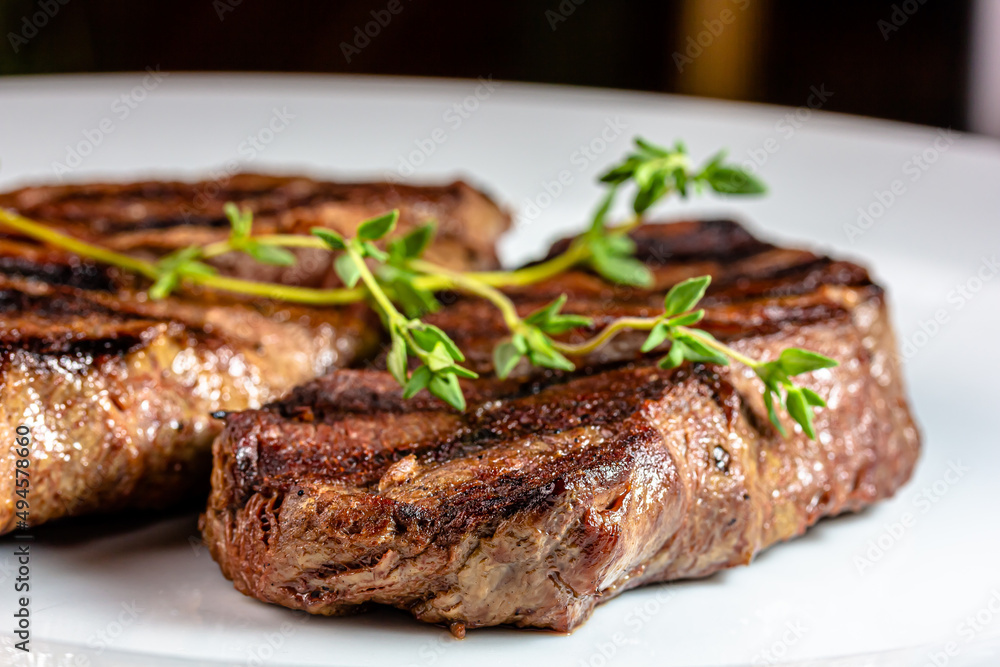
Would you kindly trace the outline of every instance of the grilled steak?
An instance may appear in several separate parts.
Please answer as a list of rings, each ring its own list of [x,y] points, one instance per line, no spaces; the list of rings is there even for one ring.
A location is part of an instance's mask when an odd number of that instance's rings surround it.
[[[852,511],[892,494],[908,479],[919,451],[919,437],[905,404],[883,293],[859,266],[759,242],[734,224],[718,222],[648,227],[636,231],[640,256],[656,269],[657,287],[649,292],[615,288],[579,271],[513,295],[524,314],[563,290],[571,295],[569,310],[602,318],[658,312],[665,287],[696,274],[713,273],[705,327],[744,353],[769,359],[793,344],[835,357],[841,366],[805,376],[802,383],[823,395],[830,405],[817,414],[818,440],[810,441],[790,422],[787,440],[769,423],[758,380],[746,368],[691,364],[667,372],[637,352],[642,337],[623,337],[569,374],[521,370],[513,380],[482,379],[464,383],[470,409],[461,415],[425,394],[406,402],[385,372],[340,370],[310,383],[263,409],[227,415],[225,429],[215,443],[212,493],[201,526],[210,551],[239,591],[265,601],[320,614],[346,614],[376,603],[405,609],[422,621],[452,625],[453,630],[502,624],[569,631],[587,619],[598,602],[645,583],[706,576],[721,569],[748,563],[759,550],[802,533],[822,517]],[[435,317],[469,351],[473,366],[488,371],[488,350],[502,332],[498,319],[478,302],[458,302]]]
[[[30,187],[0,195],[0,207],[12,209],[29,218],[45,221],[55,228],[109,248],[139,256],[161,255],[181,247],[226,239],[230,227],[222,208],[230,201],[255,212],[254,233],[308,233],[313,226],[325,226],[350,235],[360,220],[400,208],[399,230],[404,231],[428,220],[436,220],[438,233],[426,256],[436,262],[461,269],[488,269],[496,267],[495,242],[509,225],[509,218],[488,197],[461,181],[444,186],[422,187],[384,183],[343,183],[321,182],[306,178],[239,174],[221,181],[183,182],[146,181],[127,184],[98,184]],[[217,261],[231,276],[315,286],[335,279],[324,251],[301,251],[300,261],[294,268],[266,267],[238,258],[221,258]]]
[[[32,440],[31,525],[61,517],[133,507],[160,507],[204,498],[211,458],[209,445],[221,426],[208,413],[256,407],[329,370],[369,357],[377,347],[379,325],[365,307],[311,308],[210,294],[151,302],[135,289],[134,278],[75,258],[11,234],[0,237],[0,440],[13,443],[17,426],[28,425]],[[182,246],[224,238],[229,231],[221,205],[232,200],[257,212],[257,231],[301,232],[320,224],[350,233],[360,220],[399,206],[403,229],[436,217],[441,238],[428,252],[457,268],[495,267],[494,239],[507,226],[507,217],[487,198],[464,184],[421,188],[374,184],[342,185],[299,178],[240,175],[225,183],[148,183],[29,188],[0,196],[0,205],[78,236],[136,255],[154,257]],[[223,257],[219,267],[225,273],[294,284],[327,285],[335,283],[327,254],[302,252],[297,267],[270,270],[246,258]],[[0,532],[14,528],[14,453],[8,447],[0,451]]]

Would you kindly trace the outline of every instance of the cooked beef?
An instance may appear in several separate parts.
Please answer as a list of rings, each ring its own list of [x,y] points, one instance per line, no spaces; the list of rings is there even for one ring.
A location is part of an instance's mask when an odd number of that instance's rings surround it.
[[[297,389],[286,399],[261,409],[231,414],[214,446],[212,492],[201,526],[210,551],[239,591],[262,600],[318,614],[348,614],[374,603],[400,607],[424,621],[451,625],[455,629],[503,624],[569,631],[587,619],[597,603],[646,583],[705,576],[724,568],[749,563],[759,550],[800,534],[821,518],[857,509],[893,494],[909,477],[919,451],[919,437],[905,402],[883,292],[855,265],[758,242],[736,225],[720,222],[648,227],[636,231],[641,256],[656,269],[657,285],[650,292],[611,287],[580,271],[514,294],[524,313],[564,291],[571,295],[569,310],[602,318],[658,312],[666,287],[690,276],[711,272],[716,279],[706,301],[706,328],[745,354],[769,359],[788,346],[804,347],[838,359],[841,366],[804,376],[802,381],[830,403],[816,415],[817,441],[808,440],[792,422],[784,439],[768,421],[759,382],[748,368],[692,364],[664,371],[636,351],[642,337],[625,336],[569,374],[519,369],[518,377],[503,381],[487,378],[464,383],[470,408],[462,415],[424,394],[408,401],[385,372],[339,370]],[[473,301],[461,301],[435,316],[471,353],[471,363],[486,372],[489,349],[503,333],[496,317]]]
[[[593,317],[595,326],[563,338],[571,342],[584,341],[613,320],[626,316],[648,317],[662,312],[664,296],[672,285],[694,276],[711,275],[714,280],[702,304],[707,308],[706,319],[700,324],[725,340],[767,334],[798,325],[824,321],[860,302],[881,303],[882,289],[871,283],[867,271],[856,264],[820,256],[806,250],[779,247],[757,240],[741,225],[725,220],[646,225],[635,232],[636,256],[652,269],[654,282],[649,290],[610,284],[589,272],[569,271],[546,282],[508,291],[523,317],[565,293],[570,297],[563,311]],[[481,300],[460,298],[441,311],[424,318],[445,330],[466,354],[469,367],[478,372],[491,372],[493,345],[508,334],[497,308]],[[588,359],[591,364],[636,359],[646,332],[623,333]],[[525,361],[513,373],[517,377],[532,371]]]
[[[95,184],[29,187],[0,195],[0,205],[79,237],[121,252],[153,257],[191,244],[203,244],[226,239],[230,227],[222,208],[230,201],[255,212],[255,233],[308,233],[313,226],[325,226],[350,235],[360,220],[400,208],[399,230],[403,231],[433,219],[439,232],[434,245],[428,251],[427,258],[460,269],[491,269],[497,265],[495,242],[509,225],[509,217],[487,196],[461,181],[442,186],[425,187],[388,183],[348,183],[322,182],[302,177],[239,174],[218,180],[197,182],[149,181],[126,184]],[[321,251],[300,251],[300,263],[294,268],[263,267],[231,257],[220,258],[217,263],[233,276],[306,285],[328,284],[336,279],[330,268],[329,255]]]
[[[0,238],[0,441],[11,443],[18,425],[29,426],[32,441],[30,523],[36,525],[59,517],[126,508],[164,507],[182,501],[198,501],[207,492],[211,442],[221,427],[208,413],[257,407],[326,371],[369,357],[377,347],[380,325],[363,305],[340,308],[311,308],[206,293],[151,303],[138,291],[134,278],[9,234]],[[507,218],[489,199],[463,184],[422,188],[374,184],[343,185],[302,179],[241,175],[219,188],[219,183],[147,183],[26,188],[0,197],[0,205],[78,236],[138,255],[155,256],[190,243],[221,239],[228,233],[222,203],[233,200],[258,212],[259,231],[302,232],[315,225],[329,225],[349,234],[362,219],[399,206],[403,229],[433,217],[440,221],[442,239],[428,251],[456,268],[495,267],[493,241],[507,224]],[[247,257],[219,265],[227,273],[296,284],[331,284],[328,255],[301,254],[299,268],[268,272]],[[6,446],[0,452],[0,534],[14,528],[14,453]]]

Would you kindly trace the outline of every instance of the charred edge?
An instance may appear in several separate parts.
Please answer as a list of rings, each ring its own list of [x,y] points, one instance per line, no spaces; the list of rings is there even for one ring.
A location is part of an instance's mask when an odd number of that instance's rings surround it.
[[[21,278],[41,280],[47,284],[99,291],[110,291],[115,287],[108,269],[89,263],[72,263],[36,262],[24,257],[16,256],[0,256],[0,274]]]
[[[9,288],[0,290],[0,316],[7,319],[0,331],[0,345],[10,349],[21,349],[40,354],[87,355],[93,356],[126,354],[145,345],[143,333],[157,322],[145,317],[111,309],[83,298],[71,292],[58,292],[36,295]],[[105,318],[105,322],[115,322],[118,326],[116,330],[98,335],[89,334],[95,318]],[[28,322],[44,321],[46,326],[31,327]],[[26,318],[23,324],[18,322],[18,317]]]
[[[256,437],[247,437],[247,426],[241,427],[230,421],[219,437],[219,441],[225,453],[223,466],[233,482],[229,500],[231,509],[239,509],[245,507],[253,495],[268,490],[262,482],[258,462],[258,450]],[[236,421],[240,421],[240,416],[246,416],[246,412],[236,416]]]
[[[55,291],[41,294],[33,294],[14,288],[0,288],[0,315],[11,316],[24,313],[35,317],[56,319],[61,318],[92,316],[104,316],[119,319],[141,319],[137,317],[132,317],[84,298],[75,293]]]
[[[837,286],[859,288],[868,288],[873,286],[867,271],[855,265],[835,261],[828,257],[820,257],[800,264],[773,269],[750,278],[746,276],[732,276],[720,278],[710,286],[703,305],[724,304],[738,304],[765,298],[777,298],[809,295],[824,286]]]
[[[800,282],[803,291],[811,291],[825,284],[832,284],[855,287],[863,287],[873,285],[866,269],[857,265],[840,260],[836,260],[828,256],[821,256],[812,261],[801,264],[778,269],[756,280],[786,280],[795,279]],[[793,284],[781,286],[787,288],[797,286]]]
[[[441,186],[409,186],[386,183],[331,183],[296,177],[269,177],[240,173],[224,182],[146,182],[118,185],[86,185],[74,187],[29,188],[6,195],[4,205],[30,217],[73,224],[84,223],[97,232],[150,231],[186,226],[221,228],[230,224],[220,211],[222,204],[229,201],[252,208],[258,217],[274,216],[296,208],[310,208],[328,204],[346,203],[377,204],[389,207],[421,202],[447,206],[461,199],[465,185],[459,182]],[[131,204],[163,207],[167,211],[135,219],[125,213]],[[47,194],[42,202],[29,206],[17,206],[18,199],[36,199]]]
[[[653,234],[651,230],[638,229],[631,235],[636,243],[636,255],[638,259],[654,266],[678,261],[687,262],[712,260],[721,262],[735,261],[756,255],[775,248],[772,244],[760,241],[739,224],[731,220],[719,219],[696,222],[694,232],[675,237]]]
[[[0,348],[9,351],[19,349],[40,357],[51,357],[56,356],[74,366],[82,363],[90,366],[112,357],[123,357],[145,347],[148,343],[140,336],[128,334],[109,338],[73,339],[51,339],[43,337],[23,338],[13,342],[0,339]],[[79,369],[82,374],[85,369]]]
[[[609,478],[605,484],[614,485],[628,475],[628,462],[639,448],[658,436],[649,428],[641,427],[613,435],[615,445],[608,447],[593,447],[580,450],[553,463],[525,473],[518,471],[507,474],[491,482],[487,487],[475,486],[467,490],[461,489],[445,498],[435,515],[437,526],[434,542],[440,546],[447,546],[461,541],[474,529],[484,536],[490,536],[501,522],[516,515],[545,507],[554,502],[572,485],[582,470],[598,470]]]
[[[733,220],[719,219],[691,222],[689,231],[667,235],[657,234],[657,229],[665,225],[652,223],[638,229],[630,235],[636,243],[636,258],[654,267],[670,262],[733,261],[746,258],[775,248],[775,246],[758,239]],[[566,251],[573,238],[567,238],[558,241],[553,245],[545,259],[549,259]]]
[[[652,366],[627,367],[592,385],[586,384],[570,396],[555,396],[552,401],[531,402],[530,398],[539,392],[535,383],[520,397],[509,396],[498,406],[478,414],[473,407],[448,435],[442,438],[420,441],[388,451],[366,452],[364,456],[345,456],[339,460],[336,471],[332,466],[324,470],[290,470],[279,456],[264,468],[276,470],[277,474],[258,476],[259,464],[253,458],[250,448],[267,457],[267,449],[257,449],[256,438],[248,435],[257,430],[258,413],[245,413],[239,421],[230,423],[225,436],[244,450],[244,455],[237,458],[245,464],[238,469],[240,501],[245,503],[250,494],[274,488],[285,492],[304,475],[348,479],[358,486],[371,487],[385,468],[404,457],[412,454],[429,463],[440,463],[486,451],[496,444],[531,436],[544,437],[579,428],[615,426],[637,413],[645,402],[658,399],[672,387],[690,381],[701,383],[731,423],[739,412],[742,401],[734,387],[719,374],[716,367],[696,363],[665,372]]]
[[[807,306],[785,307],[779,317],[773,317],[749,327],[741,322],[716,322],[707,317],[697,327],[711,332],[721,340],[730,342],[746,338],[771,335],[792,327],[808,326],[819,323],[849,319],[850,312],[837,304],[829,303],[821,303]]]

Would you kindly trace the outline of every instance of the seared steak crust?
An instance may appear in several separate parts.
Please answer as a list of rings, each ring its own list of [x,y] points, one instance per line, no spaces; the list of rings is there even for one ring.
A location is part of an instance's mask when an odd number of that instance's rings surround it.
[[[464,384],[471,408],[461,415],[428,396],[405,401],[389,375],[376,371],[335,371],[262,409],[227,415],[225,430],[215,443],[212,494],[201,526],[213,555],[239,590],[258,599],[319,614],[343,614],[377,603],[400,607],[423,621],[472,627],[502,624],[569,630],[586,620],[596,604],[628,589],[651,582],[703,576],[750,561],[759,550],[800,534],[822,517],[852,511],[892,494],[908,479],[919,451],[919,437],[905,404],[882,292],[858,266],[758,242],[730,222],[646,227],[636,233],[642,257],[656,270],[657,286],[649,292],[609,287],[589,274],[575,272],[512,295],[525,312],[564,291],[570,294],[569,310],[603,318],[657,312],[666,287],[693,274],[712,273],[717,278],[708,297],[705,327],[746,354],[771,359],[787,346],[805,347],[838,359],[841,366],[806,376],[803,383],[823,395],[830,405],[817,415],[818,440],[808,440],[789,422],[790,437],[782,438],[768,421],[759,382],[747,368],[692,365],[663,371],[637,352],[641,337],[627,338],[587,359],[574,374],[542,373],[525,368],[509,380],[483,379]],[[495,318],[473,301],[461,301],[435,316],[471,353],[473,366],[488,371],[488,350],[503,330]]]
[[[255,408],[326,371],[369,357],[377,348],[379,324],[364,305],[341,308],[308,308],[256,299],[250,300],[206,293],[151,303],[135,289],[134,278],[12,235],[0,238],[0,440],[13,443],[17,426],[28,425],[33,443],[30,523],[37,524],[64,516],[132,507],[162,507],[182,501],[198,501],[207,489],[211,442],[221,425],[209,416],[212,411]],[[425,188],[372,184],[344,185],[303,179],[240,175],[226,183],[147,183],[26,188],[0,197],[0,204],[78,236],[133,254],[154,257],[182,246],[224,238],[228,231],[221,205],[231,199],[258,212],[259,231],[301,232],[322,224],[350,233],[359,221],[392,207],[400,207],[403,228],[437,217],[444,237],[430,252],[443,252],[457,268],[494,267],[493,242],[508,220],[487,198],[463,184]],[[220,268],[231,275],[301,284],[332,284],[328,255],[304,253],[297,268],[267,271],[251,260],[226,257]],[[0,454],[0,534],[14,528],[14,453],[5,447]]]

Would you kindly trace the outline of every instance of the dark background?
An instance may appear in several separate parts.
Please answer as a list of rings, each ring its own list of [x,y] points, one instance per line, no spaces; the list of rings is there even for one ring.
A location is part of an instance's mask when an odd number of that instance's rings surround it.
[[[814,85],[836,91],[824,109],[966,129],[970,4],[967,0],[829,0],[661,0],[657,2],[606,0],[510,0],[478,3],[447,0],[357,0],[322,2],[280,2],[276,0],[180,0],[164,1],[83,0],[0,0],[4,44],[0,44],[0,74],[124,71],[159,65],[163,70],[248,70],[362,73],[505,79],[659,91],[794,105],[804,104]],[[372,12],[390,20],[383,26],[371,24],[368,43],[356,36],[373,20]],[[398,2],[396,14],[387,13],[390,1]],[[726,10],[731,21],[720,23]]]

